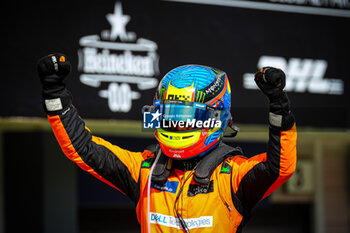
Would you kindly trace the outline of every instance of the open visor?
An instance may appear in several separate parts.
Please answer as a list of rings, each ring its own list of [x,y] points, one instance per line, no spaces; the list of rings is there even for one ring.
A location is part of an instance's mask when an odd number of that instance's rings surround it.
[[[184,130],[202,128],[213,128],[216,122],[221,120],[220,118],[222,111],[214,108],[211,106],[199,103],[191,102],[187,101],[171,100],[157,100],[154,104],[155,110],[158,110],[161,115],[161,120],[166,123],[166,126],[172,125],[181,126],[180,128],[176,127],[177,130]],[[169,122],[173,122],[175,124],[169,124]],[[175,127],[170,127],[172,130]],[[169,127],[165,127],[168,129]]]

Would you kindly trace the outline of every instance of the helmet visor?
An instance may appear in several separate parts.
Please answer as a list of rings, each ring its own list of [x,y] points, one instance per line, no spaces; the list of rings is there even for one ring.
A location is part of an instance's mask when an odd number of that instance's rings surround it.
[[[162,127],[163,129],[180,131],[187,130],[202,128],[211,128],[216,127],[217,121],[220,121],[221,110],[218,110],[210,106],[203,104],[194,102],[173,100],[156,100],[155,103],[155,109],[161,113]]]

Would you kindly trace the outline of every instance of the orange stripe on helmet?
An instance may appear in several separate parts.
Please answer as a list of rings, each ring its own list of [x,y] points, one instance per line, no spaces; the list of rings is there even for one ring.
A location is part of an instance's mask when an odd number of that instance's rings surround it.
[[[218,100],[222,98],[225,93],[227,89],[227,85],[229,85],[227,75],[225,77],[225,83],[224,88],[218,96],[217,96],[209,102],[205,104],[211,105],[218,101]]]

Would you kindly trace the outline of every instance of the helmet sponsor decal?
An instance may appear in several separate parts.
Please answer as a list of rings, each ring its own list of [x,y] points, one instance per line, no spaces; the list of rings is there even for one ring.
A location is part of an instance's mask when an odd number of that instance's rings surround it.
[[[197,91],[196,93],[196,97],[195,101],[200,103],[204,103],[205,98],[206,94],[205,92],[201,91]]]
[[[194,82],[190,87],[182,88],[177,88],[172,85],[171,86],[171,82],[168,86],[168,88],[166,94],[166,99],[171,100],[178,100],[191,101],[194,90]]]
[[[220,75],[222,76],[217,77],[209,86],[204,89],[204,92],[207,94],[214,94],[214,95],[219,93],[222,89],[225,81],[225,79],[221,78],[225,76],[224,75]]]

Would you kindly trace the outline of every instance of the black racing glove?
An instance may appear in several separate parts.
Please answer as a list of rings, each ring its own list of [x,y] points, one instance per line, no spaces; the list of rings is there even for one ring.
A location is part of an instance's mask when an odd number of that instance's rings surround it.
[[[63,80],[67,77],[71,70],[71,65],[67,58],[64,54],[59,53],[55,53],[41,58],[38,62],[37,67],[38,74],[43,87],[42,91],[43,101],[44,108],[47,114],[51,115],[55,115],[60,114],[70,107],[72,103],[72,97],[70,93],[66,88]]]
[[[290,110],[290,102],[286,93],[284,90],[286,82],[286,78],[284,73],[282,70],[271,67],[263,67],[260,71],[256,72],[255,77],[255,81],[258,86],[263,93],[268,97],[269,101],[269,122],[271,127],[278,130],[288,130],[293,126],[294,122],[294,116]]]

